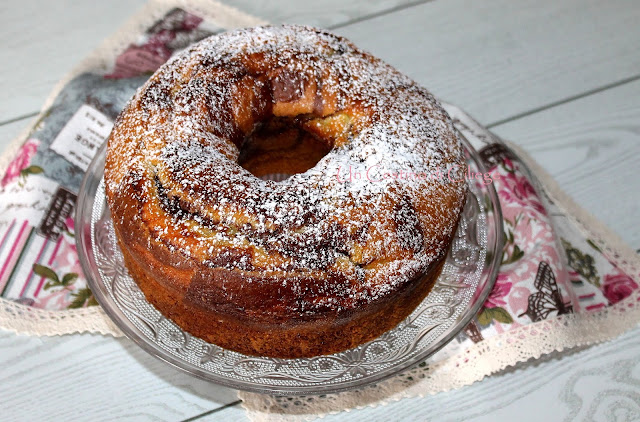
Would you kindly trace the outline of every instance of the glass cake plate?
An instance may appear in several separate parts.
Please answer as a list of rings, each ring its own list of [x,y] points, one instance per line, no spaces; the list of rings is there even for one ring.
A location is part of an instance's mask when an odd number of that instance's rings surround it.
[[[301,359],[283,359],[249,356],[227,350],[190,335],[165,317],[148,302],[125,268],[122,254],[117,244],[105,197],[103,178],[105,151],[104,145],[89,167],[79,194],[76,215],[76,239],[81,263],[96,299],[114,322],[127,336],[149,353],[193,375],[233,388],[262,393],[287,395],[298,394],[331,393],[361,386],[387,378],[425,360],[457,335],[477,313],[491,290],[500,264],[503,237],[501,210],[493,184],[470,183],[470,190],[460,223],[442,272],[430,293],[411,315],[395,328],[372,341],[356,348],[332,355]],[[472,171],[486,172],[475,150],[464,139],[468,165]]]

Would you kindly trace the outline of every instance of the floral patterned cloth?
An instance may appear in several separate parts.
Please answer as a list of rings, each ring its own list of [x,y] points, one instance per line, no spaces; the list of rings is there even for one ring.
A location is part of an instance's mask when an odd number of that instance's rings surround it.
[[[74,146],[74,139],[58,139],[69,132],[68,126],[72,125],[74,136],[90,138],[90,122],[82,119],[87,117],[78,114],[81,106],[89,106],[92,111],[108,120],[113,120],[138,86],[176,51],[220,30],[211,24],[203,25],[203,18],[175,7],[142,34],[136,43],[131,44],[113,61],[113,68],[104,74],[86,73],[79,75],[66,85],[55,101],[51,109],[35,126],[29,137],[9,164],[0,182],[0,296],[27,306],[51,310],[63,310],[97,305],[81,269],[75,244],[73,210],[84,171],[59,153],[54,143]]]
[[[51,148],[54,142],[74,142],[59,138],[71,121],[83,121],[77,111],[87,105],[101,116],[113,121],[138,86],[175,52],[204,37],[222,30],[193,12],[175,8],[143,32],[116,57],[111,58],[112,67],[107,71],[97,69],[79,74],[64,86],[48,111],[44,113],[0,179],[0,299],[29,307],[65,312],[73,308],[91,307],[97,305],[80,267],[74,236],[73,209],[84,171]],[[429,360],[430,365],[460,353],[488,339],[543,321],[551,321],[561,315],[596,312],[636,296],[640,287],[640,269],[631,270],[601,240],[587,237],[544,191],[517,155],[501,141],[453,107],[447,106],[461,134],[469,139],[482,158],[499,197],[504,223],[504,247],[501,252],[501,267],[492,291],[476,317],[461,333],[440,352]],[[82,137],[82,127],[73,127]]]
[[[20,149],[17,155],[10,163],[0,183],[0,187],[4,188],[11,183],[17,181],[19,177],[26,177],[30,174],[37,174],[43,172],[42,168],[37,166],[30,166],[29,164],[32,157],[36,152],[40,143],[38,139],[29,138]]]
[[[49,113],[35,128],[7,169],[0,182],[0,287],[2,297],[30,306],[55,310],[96,305],[81,270],[74,241],[73,211],[50,213],[59,187],[76,194],[83,172],[50,149],[51,144],[80,105],[87,104],[113,119],[139,84],[175,52],[217,31],[211,24],[203,30],[203,18],[175,7],[140,36],[137,43],[129,45],[113,62],[113,69],[101,75],[89,73],[79,75],[65,87]],[[503,215],[505,236],[501,268],[494,287],[469,332],[486,333],[473,338],[478,341],[489,331],[498,333],[563,313],[597,310],[622,300],[638,289],[637,274],[627,274],[590,239],[576,239],[574,234],[563,229],[566,225],[554,220],[549,210],[553,205],[537,191],[531,178],[517,156],[496,139],[485,138],[485,143],[476,145],[484,160],[498,194]],[[40,206],[36,216],[26,215],[23,220],[18,210],[36,201]],[[39,229],[43,219],[57,218],[54,231],[46,233]],[[470,128],[458,120],[459,129],[473,135]],[[48,205],[44,206],[43,194]]]
[[[465,116],[454,119],[462,134],[473,141],[489,172],[493,174],[494,186],[498,194],[504,222],[504,244],[501,267],[492,291],[474,322],[465,331],[473,342],[479,342],[485,337],[515,329],[522,326],[572,312],[590,312],[610,306],[632,295],[639,287],[640,274],[629,274],[620,267],[619,260],[603,252],[595,239],[585,238],[568,219],[545,194],[544,190],[536,187],[537,181],[520,159],[500,140],[485,129],[477,130],[480,126],[451,106],[451,114]]]
[[[630,328],[640,320],[640,261],[629,248],[625,248],[574,205],[571,214],[566,211],[569,200],[555,189],[549,190],[550,179],[545,175],[546,186],[542,186],[521,158],[510,147],[455,106],[444,104],[459,132],[476,149],[493,181],[503,213],[504,241],[499,272],[493,288],[480,311],[467,327],[435,354],[407,371],[375,384],[340,393],[298,397],[274,396],[245,392],[238,393],[252,421],[307,421],[326,414],[359,407],[381,405],[404,398],[427,395],[471,384],[494,372],[544,354],[611,338]],[[583,217],[581,222],[573,213]],[[528,158],[527,165],[534,163]]]
[[[503,214],[505,237],[501,268],[494,287],[483,309],[478,316],[478,322],[485,326],[493,322],[497,331],[502,331],[507,326],[518,326],[539,318],[537,314],[532,316],[526,313],[529,308],[529,297],[537,291],[534,284],[541,262],[548,264],[544,267],[549,274],[553,274],[558,290],[570,294],[566,285],[567,271],[563,264],[556,244],[552,223],[542,202],[531,183],[521,170],[521,164],[515,159],[505,157],[497,164],[488,169],[501,175],[495,184]]]

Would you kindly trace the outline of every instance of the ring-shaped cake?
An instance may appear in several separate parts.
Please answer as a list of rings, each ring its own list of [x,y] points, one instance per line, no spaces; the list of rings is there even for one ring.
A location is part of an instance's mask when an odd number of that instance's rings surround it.
[[[105,170],[105,189],[114,227],[128,270],[150,302],[189,333],[229,349],[246,354],[293,358],[335,353],[369,341],[398,324],[423,300],[439,274],[456,229],[467,191],[462,147],[448,115],[429,92],[387,64],[334,34],[308,27],[284,25],[238,30],[207,38],[169,60],[139,90],[120,115],[109,138]]]

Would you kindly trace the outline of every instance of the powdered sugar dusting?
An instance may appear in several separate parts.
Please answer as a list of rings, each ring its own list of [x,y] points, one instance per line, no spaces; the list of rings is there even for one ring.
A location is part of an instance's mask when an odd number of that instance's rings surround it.
[[[185,261],[241,273],[244,283],[271,283],[276,276],[281,289],[296,298],[296,311],[304,313],[319,309],[344,309],[375,300],[424,273],[444,253],[464,202],[466,189],[461,146],[448,116],[428,92],[386,64],[365,53],[346,40],[312,28],[285,26],[247,29],[210,37],[169,60],[137,93],[118,120],[110,140],[105,174],[108,198],[116,226],[131,227],[131,217],[150,234],[149,245],[179,252]],[[238,165],[239,145],[267,118],[280,115],[333,147],[313,168],[278,182],[259,179]],[[346,122],[344,134],[324,129],[333,117]]]

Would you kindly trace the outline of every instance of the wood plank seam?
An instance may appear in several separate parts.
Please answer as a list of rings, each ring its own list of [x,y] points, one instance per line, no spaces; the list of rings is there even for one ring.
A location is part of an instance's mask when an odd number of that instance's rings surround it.
[[[327,29],[332,30],[363,22],[369,20],[390,14],[403,10],[418,6],[427,3],[434,1],[435,0],[416,0],[418,1],[409,2],[392,7],[388,9],[383,10],[356,18],[332,25],[328,25]]]
[[[640,75],[639,75],[617,82],[613,85],[609,84],[577,95],[543,105],[535,109],[532,109],[504,119],[499,120],[491,124],[490,127],[494,127],[507,122],[514,121],[541,111],[549,109],[559,105],[569,103],[573,101],[623,84],[629,82],[640,79]],[[366,16],[330,26],[330,29],[339,28],[371,19],[411,7],[430,2],[432,0],[423,0],[413,3],[408,7],[398,6]],[[232,406],[236,406],[241,401],[235,401],[222,406],[200,414],[185,420],[186,421],[200,419],[224,409]],[[33,114],[13,118],[5,122],[0,122],[0,126],[32,116]],[[640,254],[640,249],[637,250]]]
[[[487,124],[486,127],[490,129],[494,127],[514,121],[540,112],[584,98],[593,95],[630,83],[640,80],[640,74],[638,74],[621,80],[585,91],[583,93],[574,95],[566,98],[551,102],[542,106],[534,108],[500,120]]]
[[[634,76],[610,83],[584,92],[576,95],[555,101],[546,104],[506,118],[487,124],[486,127],[490,129],[543,111],[580,99],[603,92],[609,89],[615,88],[626,84],[640,80],[640,74]],[[0,126],[13,123],[33,117],[39,113],[36,111],[9,119],[4,121],[0,121]],[[386,14],[382,12],[379,14],[373,15],[369,15],[363,19],[358,18],[353,20],[344,26],[359,22]],[[425,0],[413,3],[413,5],[416,5],[432,1],[434,0]],[[341,25],[329,27],[332,29],[336,27],[342,27],[342,23]],[[405,7],[400,7],[399,10],[405,9]]]
[[[191,422],[202,418],[218,412],[230,407],[236,406],[242,402],[241,400],[238,400],[231,402],[213,409],[204,412],[189,418],[183,420],[180,422]]]
[[[0,121],[0,126],[17,122],[18,121],[30,118],[35,116],[40,112],[38,111],[34,111],[36,112],[31,112],[23,115],[8,119],[4,121]]]

